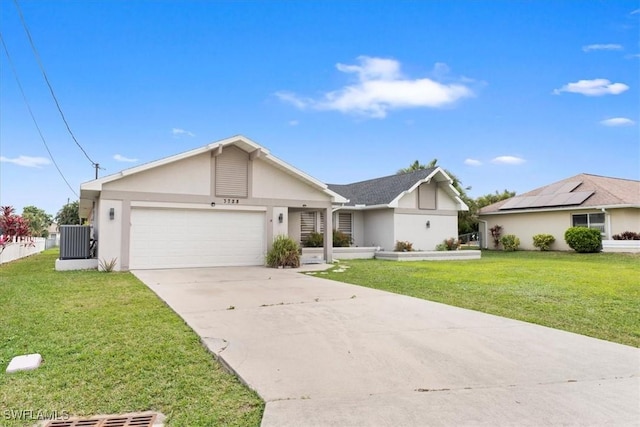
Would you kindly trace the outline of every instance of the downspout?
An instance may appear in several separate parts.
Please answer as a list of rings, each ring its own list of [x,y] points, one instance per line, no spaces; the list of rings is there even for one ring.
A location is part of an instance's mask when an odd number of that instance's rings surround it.
[[[605,214],[606,222],[606,226],[605,235],[606,239],[604,240],[610,240],[611,238],[611,216],[609,212],[604,208],[601,208],[601,211]]]
[[[488,248],[487,243],[487,230],[488,224],[486,220],[484,220],[478,219],[478,223],[483,223],[483,230],[481,233],[482,238],[481,236],[482,241],[480,243],[480,247],[481,249],[485,248],[484,249]]]

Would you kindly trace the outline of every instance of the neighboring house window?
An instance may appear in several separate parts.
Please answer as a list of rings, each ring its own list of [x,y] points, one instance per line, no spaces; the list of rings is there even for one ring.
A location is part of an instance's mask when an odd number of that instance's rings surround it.
[[[300,235],[301,241],[304,241],[310,234],[315,232],[322,233],[324,232],[324,212],[308,211],[310,212],[301,212],[301,231]]]
[[[598,229],[601,233],[605,233],[605,213],[591,213],[589,214],[576,214],[572,215],[572,222],[573,226],[578,226],[591,228]]]
[[[216,196],[221,197],[248,197],[248,154],[242,150],[235,147],[225,147],[220,155],[216,156],[215,173],[215,188]]]
[[[341,232],[351,237],[352,237],[352,213],[338,212],[338,220],[337,229]]]

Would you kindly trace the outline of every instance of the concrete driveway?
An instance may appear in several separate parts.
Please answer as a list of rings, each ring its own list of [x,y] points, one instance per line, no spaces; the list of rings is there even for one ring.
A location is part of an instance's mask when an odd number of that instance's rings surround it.
[[[200,336],[214,354],[267,402],[262,426],[406,426],[471,425],[640,425],[640,349],[432,302],[303,275],[293,270],[240,267],[226,268],[134,271],[135,275],[172,307]]]

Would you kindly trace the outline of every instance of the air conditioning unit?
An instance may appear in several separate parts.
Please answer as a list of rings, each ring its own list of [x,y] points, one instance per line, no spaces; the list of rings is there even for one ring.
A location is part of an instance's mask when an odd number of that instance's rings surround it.
[[[62,225],[59,227],[60,231],[60,260],[77,259],[87,259],[91,258],[90,244],[91,236],[91,226],[71,225]]]

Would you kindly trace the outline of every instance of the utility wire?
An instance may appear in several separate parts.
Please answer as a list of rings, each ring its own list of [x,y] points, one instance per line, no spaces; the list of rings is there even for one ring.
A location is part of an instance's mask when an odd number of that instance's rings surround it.
[[[79,197],[77,193],[69,183],[62,172],[55,160],[52,154],[37,122],[29,103],[20,81],[17,72],[10,55],[1,32],[0,33],[0,41],[1,41],[11,69],[13,73],[18,86],[29,113],[32,119],[42,141],[52,161],[58,172],[73,194],[77,197]]]
[[[45,81],[54,100],[56,106],[68,131],[76,145],[78,146],[85,156],[92,164],[92,166],[96,168],[96,174],[99,167],[99,164],[93,161],[89,156],[85,150],[80,144],[71,130],[52,87],[46,73],[42,62],[34,43],[18,1],[19,0],[14,0],[14,3],[18,12],[21,21],[28,38],[35,57],[42,73]]]

